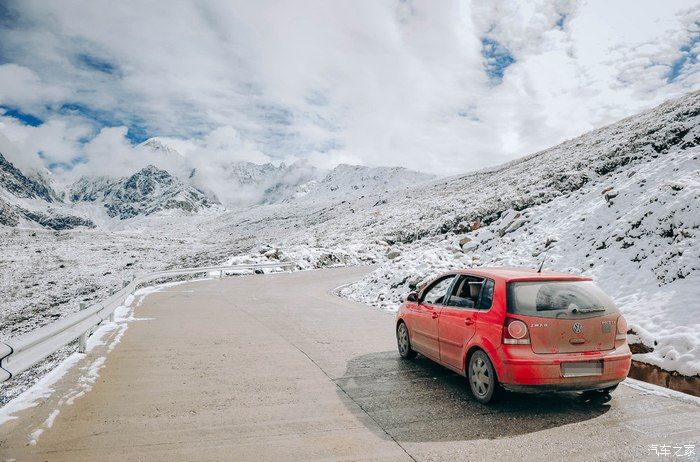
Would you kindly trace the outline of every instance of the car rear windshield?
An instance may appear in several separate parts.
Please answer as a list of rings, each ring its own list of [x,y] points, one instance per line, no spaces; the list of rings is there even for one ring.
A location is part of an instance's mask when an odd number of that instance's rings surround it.
[[[605,315],[618,312],[611,298],[592,282],[588,281],[537,281],[535,282],[516,282],[507,284],[507,309],[509,313],[541,317],[560,318],[579,318]]]

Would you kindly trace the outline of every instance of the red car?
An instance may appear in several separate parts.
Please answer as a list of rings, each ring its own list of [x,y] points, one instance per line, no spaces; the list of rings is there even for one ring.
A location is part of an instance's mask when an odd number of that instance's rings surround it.
[[[522,268],[480,268],[449,272],[436,278],[419,293],[411,292],[399,309],[396,318],[396,331],[399,353],[404,358],[413,358],[419,353],[467,377],[474,397],[480,402],[487,403],[496,397],[501,388],[519,392],[594,390],[608,394],[627,376],[631,363],[631,353],[626,340],[627,324],[611,299],[587,277]]]

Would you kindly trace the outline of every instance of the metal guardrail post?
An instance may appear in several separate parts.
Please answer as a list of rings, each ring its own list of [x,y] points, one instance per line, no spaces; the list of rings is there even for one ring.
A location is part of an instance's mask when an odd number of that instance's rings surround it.
[[[88,334],[89,336],[89,330],[80,335],[79,339],[78,352],[81,353],[86,353]],[[85,302],[81,302],[80,305],[80,311],[84,310],[88,307],[87,306]]]

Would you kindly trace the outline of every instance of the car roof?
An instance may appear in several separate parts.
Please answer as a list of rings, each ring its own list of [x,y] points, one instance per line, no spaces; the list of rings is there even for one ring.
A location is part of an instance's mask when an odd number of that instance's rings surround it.
[[[536,269],[525,267],[477,267],[473,268],[457,269],[450,273],[473,275],[487,278],[503,280],[507,282],[516,281],[560,280],[590,281],[591,278],[583,276],[543,270],[541,273]]]

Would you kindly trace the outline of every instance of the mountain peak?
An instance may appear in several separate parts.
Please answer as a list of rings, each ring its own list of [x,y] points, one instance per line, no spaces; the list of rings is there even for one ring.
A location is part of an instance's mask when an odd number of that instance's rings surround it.
[[[177,209],[190,213],[196,213],[202,209],[210,207],[216,203],[200,190],[188,185],[165,170],[159,169],[151,164],[128,177],[115,180],[99,177],[94,179],[82,178],[72,185],[70,189],[70,198],[75,202],[101,202],[109,216],[113,218],[126,219],[141,215],[147,216],[160,211],[171,209]]]
[[[139,147],[146,148],[155,152],[162,153],[168,155],[174,155],[180,157],[184,157],[180,152],[169,144],[168,141],[158,137],[152,137],[143,142],[138,145]]]

